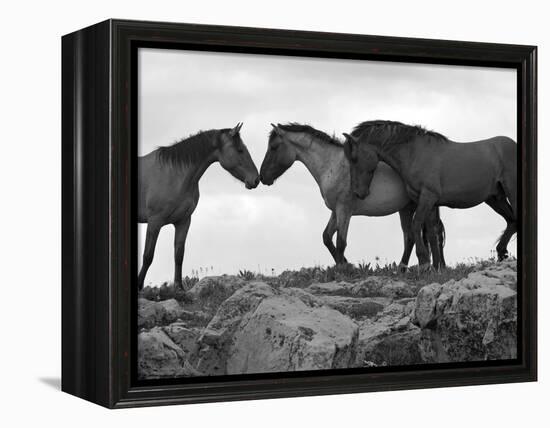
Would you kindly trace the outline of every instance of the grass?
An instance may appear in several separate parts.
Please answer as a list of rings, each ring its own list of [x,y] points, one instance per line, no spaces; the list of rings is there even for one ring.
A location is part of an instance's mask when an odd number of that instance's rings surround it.
[[[139,294],[140,297],[153,301],[161,301],[174,298],[181,303],[185,304],[192,303],[192,296],[187,292],[200,280],[196,277],[190,277],[186,276],[182,281],[183,288],[173,287],[175,285],[165,282],[159,287],[154,287],[146,286]]]
[[[276,288],[283,288],[287,287],[304,288],[314,283],[323,283],[335,281],[355,282],[373,276],[380,276],[395,280],[400,280],[418,288],[434,282],[442,284],[452,279],[457,280],[462,279],[475,270],[480,270],[494,263],[496,259],[490,258],[485,260],[473,258],[465,262],[437,271],[421,272],[417,266],[410,267],[407,272],[400,272],[397,265],[393,263],[381,265],[377,262],[374,266],[370,263],[346,264],[323,267],[317,266],[308,268],[304,267],[298,270],[287,270],[276,276],[267,276],[244,269],[239,271],[238,277],[246,281],[261,280]],[[187,291],[200,280],[196,277],[187,277],[183,280],[184,286],[183,290],[174,288],[172,284],[164,283],[159,287],[145,287],[139,296],[151,300],[156,301],[174,298],[184,304],[193,304],[193,299]],[[224,287],[218,286],[215,281],[202,289],[198,299],[203,300],[218,300],[227,298]]]
[[[405,272],[400,272],[397,265],[393,263],[373,266],[369,263],[347,264],[324,267],[318,266],[310,268],[302,268],[297,271],[285,271],[276,278],[267,278],[267,282],[278,287],[289,287],[304,288],[314,283],[323,283],[335,281],[355,282],[371,276],[380,276],[413,284],[420,287],[434,282],[443,283],[452,279],[457,280],[465,277],[473,271],[481,269],[494,263],[494,259],[482,260],[476,259],[466,263],[462,263],[437,271],[421,272],[417,266],[412,266]]]

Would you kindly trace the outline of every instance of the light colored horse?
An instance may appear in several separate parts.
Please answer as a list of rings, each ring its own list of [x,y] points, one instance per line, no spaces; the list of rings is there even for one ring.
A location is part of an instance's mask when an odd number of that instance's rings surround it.
[[[404,250],[399,269],[406,269],[414,243],[412,236],[409,232],[415,209],[415,205],[408,196],[403,182],[397,173],[385,163],[380,163],[376,169],[372,182],[370,195],[364,200],[359,199],[352,194],[350,184],[349,163],[344,154],[343,145],[334,138],[308,125],[292,124],[273,126],[269,139],[268,148],[261,167],[261,179],[263,184],[270,185],[279,177],[296,161],[302,162],[313,176],[318,185],[325,204],[332,213],[323,234],[323,241],[337,264],[347,263],[344,253],[347,243],[347,234],[351,216],[386,216],[399,211],[404,241]],[[438,217],[437,227],[442,252],[444,228]],[[336,247],[333,242],[333,235],[337,232]]]
[[[407,195],[419,205],[412,224],[419,261],[424,265],[429,262],[429,256],[421,235],[421,228],[425,220],[430,221],[427,215],[433,207],[469,208],[485,202],[507,221],[507,226],[496,247],[499,261],[507,257],[507,244],[517,229],[517,144],[508,137],[497,137],[470,143],[456,143],[437,133],[427,131],[423,128],[390,121],[367,121],[358,125],[350,136],[346,134],[345,152],[350,161],[352,189],[358,198],[365,198],[372,191],[379,161],[388,162],[400,175],[406,184]]]
[[[247,149],[240,137],[241,123],[232,129],[202,131],[170,146],[160,148],[138,159],[138,222],[147,224],[147,228],[142,267],[138,277],[138,288],[142,289],[147,271],[152,262],[157,239],[160,229],[167,224],[173,224],[175,228],[175,238],[174,242],[175,260],[174,285],[180,288],[182,284],[182,265],[184,254],[185,243],[192,215],[197,205],[199,198],[198,182],[206,170],[212,163],[217,162],[236,178],[245,183],[247,189],[254,189],[259,183],[259,175]]]

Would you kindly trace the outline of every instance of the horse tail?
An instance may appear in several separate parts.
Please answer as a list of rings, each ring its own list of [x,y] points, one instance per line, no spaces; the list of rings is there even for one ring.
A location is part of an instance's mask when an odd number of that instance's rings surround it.
[[[441,239],[441,245],[442,249],[445,245],[446,241],[446,231],[443,223],[440,216],[440,208],[438,205],[436,208],[436,214],[438,225],[439,233],[439,237],[437,237]]]
[[[437,237],[441,244],[442,249],[445,245],[446,239],[446,233],[444,225],[440,217],[440,208],[438,205],[435,209],[436,211],[435,216],[435,220],[436,220],[434,224],[437,231]],[[426,224],[424,224],[422,229],[423,239],[425,244],[428,249],[429,247],[427,237],[427,231]]]
[[[424,245],[428,252],[428,255],[431,259],[432,250],[429,243],[427,229],[426,223],[424,223],[424,224],[422,227],[422,238]]]

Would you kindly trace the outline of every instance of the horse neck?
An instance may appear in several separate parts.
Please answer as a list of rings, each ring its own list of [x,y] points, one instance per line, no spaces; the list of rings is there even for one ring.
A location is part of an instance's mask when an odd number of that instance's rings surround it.
[[[218,157],[217,150],[214,149],[214,140],[210,143],[213,148],[209,154],[196,162],[187,164],[183,167],[177,166],[172,169],[172,174],[175,173],[176,177],[174,177],[175,181],[180,183],[182,186],[182,191],[186,192],[189,187],[195,186],[209,167],[214,163],[218,161]]]
[[[310,135],[303,137],[301,143],[295,144],[297,151],[297,160],[304,164],[319,186],[324,193],[331,184],[344,169],[338,166],[345,160],[343,149],[339,147],[320,140]]]
[[[406,161],[406,152],[409,152],[411,147],[407,145],[403,144],[401,145],[396,145],[385,147],[380,146],[376,146],[379,157],[383,161],[392,167],[398,174],[403,175],[406,171],[408,163]]]
[[[190,182],[197,183],[209,167],[214,163],[218,161],[217,155],[215,150],[210,155],[194,165],[190,166],[188,175]]]

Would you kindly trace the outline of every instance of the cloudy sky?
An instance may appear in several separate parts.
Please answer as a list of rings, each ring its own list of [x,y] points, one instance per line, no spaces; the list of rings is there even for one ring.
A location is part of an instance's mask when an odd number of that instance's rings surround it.
[[[139,155],[147,154],[159,146],[170,144],[199,130],[233,127],[239,121],[245,122],[240,134],[259,170],[266,148],[270,123],[294,121],[307,123],[330,134],[348,132],[360,121],[375,119],[396,120],[411,124],[419,124],[439,132],[457,142],[470,141],[501,135],[516,139],[516,70],[487,68],[392,63],[150,49],[141,49],[139,53]],[[271,187],[262,186],[250,191],[217,164],[212,165],[200,181],[201,198],[192,219],[186,246],[183,275],[207,267],[215,273],[235,273],[242,269],[267,272],[334,263],[322,242],[321,235],[330,215],[322,200],[316,182],[302,164],[296,163]],[[446,259],[451,264],[473,257],[487,258],[505,224],[503,219],[484,204],[468,210],[441,209],[447,232]],[[353,217],[348,236],[347,259],[353,262],[366,261],[399,262],[403,247],[398,213],[383,218]],[[173,226],[164,226],[160,234],[154,259],[145,284],[171,280],[173,273]],[[140,266],[146,225],[138,225]],[[515,238],[508,247],[515,255],[516,243]],[[413,251],[410,265],[417,262]]]

